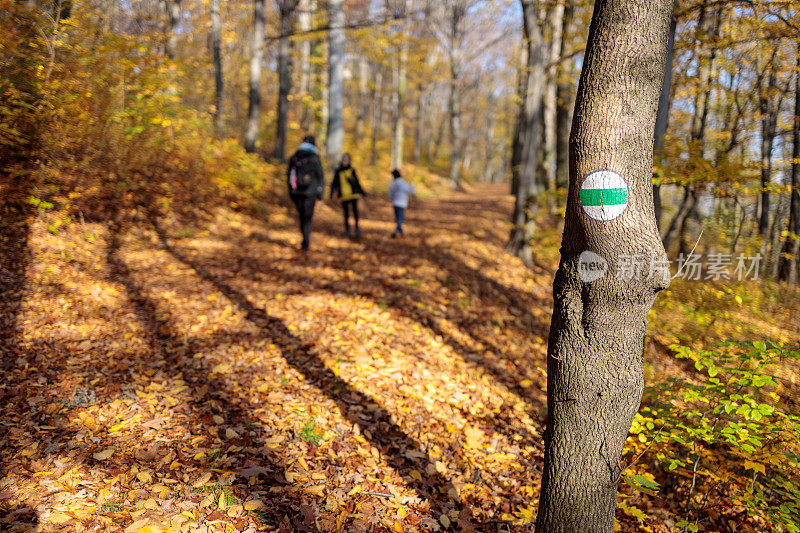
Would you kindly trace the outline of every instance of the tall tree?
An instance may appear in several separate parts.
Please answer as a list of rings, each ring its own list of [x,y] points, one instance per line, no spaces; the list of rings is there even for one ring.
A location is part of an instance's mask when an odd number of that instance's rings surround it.
[[[404,118],[405,96],[407,83],[406,74],[408,52],[406,40],[406,30],[408,25],[407,16],[410,0],[400,0],[393,17],[400,20],[398,49],[394,61],[394,81],[392,123],[391,167],[399,169],[402,165],[404,137]]]
[[[647,315],[658,292],[669,285],[669,273],[656,267],[654,275],[624,276],[624,258],[644,256],[666,261],[653,214],[652,191],[653,132],[664,71],[673,0],[598,0],[595,5],[576,101],[575,117],[570,138],[570,182],[560,261],[553,288],[555,304],[549,337],[547,372],[548,419],[545,435],[545,458],[536,529],[538,533],[613,532],[622,447],[640,403],[644,383],[643,352]],[[606,211],[603,200],[613,190],[596,189],[596,185],[611,187],[614,181],[602,178],[581,193],[586,177],[598,170],[606,170],[601,176],[617,175],[627,184],[627,196],[614,193],[614,198],[628,198],[625,210]],[[593,252],[608,261],[607,275],[592,281],[580,267],[585,252]]]
[[[299,44],[300,52],[300,70],[299,91],[301,98],[302,108],[300,124],[304,131],[309,131],[312,125],[313,119],[313,113],[307,101],[309,97],[312,77],[311,60],[312,42],[307,38],[303,38]],[[311,18],[312,4],[311,0],[300,0],[298,18],[298,28],[301,33],[309,32],[311,26]]]
[[[261,77],[264,49],[265,27],[265,0],[253,0],[254,11],[249,80],[248,109],[248,117],[244,139],[244,147],[247,152],[255,152],[260,126],[261,102]]]
[[[279,161],[284,161],[288,121],[289,97],[291,90],[292,71],[291,50],[292,46],[290,36],[292,32],[294,15],[300,0],[277,0],[277,6],[280,18],[280,35],[278,45],[278,74],[279,86],[277,108],[276,139],[272,154],[273,158]]]
[[[561,53],[563,23],[565,8],[563,0],[557,0],[555,5],[550,11],[548,19],[549,35],[549,62],[547,70],[547,79],[544,94],[543,126],[544,130],[543,147],[543,156],[544,178],[548,188],[554,188],[556,184],[556,143],[557,127],[556,123],[557,117],[557,81],[558,71],[557,67]]]
[[[772,156],[774,143],[777,132],[777,123],[781,105],[782,94],[777,92],[776,81],[776,75],[777,67],[775,63],[775,52],[770,63],[770,72],[765,81],[759,88],[759,107],[761,118],[761,163],[760,167],[761,175],[761,189],[759,207],[758,234],[766,238],[769,227],[770,201],[770,185],[772,178]]]
[[[449,61],[448,102],[447,106],[450,131],[450,167],[449,178],[451,189],[461,189],[461,175],[463,139],[461,128],[461,105],[458,92],[461,73],[460,57],[463,32],[461,27],[463,20],[467,14],[470,2],[463,0],[452,0],[447,9],[448,23],[447,53]]]
[[[512,186],[515,197],[514,209],[512,217],[512,228],[506,248],[528,265],[532,265],[533,261],[530,239],[533,235],[533,210],[535,206],[535,194],[540,191],[536,178],[542,126],[542,89],[545,76],[545,53],[543,40],[537,16],[535,0],[520,0],[523,13],[523,37],[525,45],[524,51],[526,59],[520,84],[522,104],[519,111],[516,130],[514,152],[512,156]]]
[[[568,144],[572,117],[573,85],[572,81],[574,68],[574,61],[570,58],[566,58],[570,39],[573,31],[572,26],[574,15],[574,0],[565,0],[565,7],[562,22],[561,39],[559,56],[560,60],[556,68],[556,78],[557,82],[556,91],[556,145],[555,149],[556,165],[556,183],[559,188],[566,188],[568,184],[569,161],[568,152]]]
[[[780,261],[779,274],[780,279],[796,283],[800,274],[800,212],[800,42],[798,42],[796,63],[797,69],[795,77],[794,113],[793,122],[792,143],[791,182],[789,214],[787,229],[788,236],[784,242]]]
[[[210,12],[211,14],[212,36],[212,52],[215,78],[214,123],[217,135],[222,136],[224,125],[223,111],[224,101],[224,89],[222,59],[221,48],[221,22],[219,0],[211,0]]]
[[[677,17],[673,10],[668,41],[667,57],[665,71],[661,89],[655,126],[654,139],[654,154],[658,158],[663,147],[665,137],[667,130],[671,105],[671,91],[672,69],[675,45],[675,38],[677,22]],[[662,208],[660,190],[660,184],[654,183],[653,188],[654,209],[657,226],[660,230]],[[677,1],[674,6],[677,7]]]
[[[344,103],[343,84],[345,30],[344,8],[344,0],[329,0],[329,67],[328,102],[329,102],[326,144],[326,155],[329,165],[333,166],[338,165],[342,155],[344,138],[343,107]]]

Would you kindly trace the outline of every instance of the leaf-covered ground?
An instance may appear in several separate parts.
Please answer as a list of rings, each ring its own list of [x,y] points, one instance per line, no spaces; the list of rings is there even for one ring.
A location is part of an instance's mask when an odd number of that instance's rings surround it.
[[[260,218],[221,208],[192,223],[148,211],[102,221],[75,221],[54,234],[41,219],[31,223],[26,247],[19,242],[24,232],[5,231],[2,311],[3,363],[0,396],[0,528],[23,532],[36,525],[43,531],[261,531],[527,531],[534,516],[543,452],[545,357],[557,231],[545,232],[536,254],[541,264],[531,271],[503,251],[511,205],[504,186],[483,186],[469,193],[455,193],[418,203],[410,209],[407,239],[389,239],[391,213],[383,198],[367,202],[359,243],[343,238],[338,207],[318,206],[311,254],[299,254],[294,212],[276,206]]]

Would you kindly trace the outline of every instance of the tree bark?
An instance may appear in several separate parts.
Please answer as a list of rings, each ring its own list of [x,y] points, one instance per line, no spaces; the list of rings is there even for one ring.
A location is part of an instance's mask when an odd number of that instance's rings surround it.
[[[673,0],[598,0],[595,5],[576,101],[575,117],[570,138],[570,182],[560,265],[554,281],[554,307],[548,347],[548,421],[545,436],[545,458],[536,529],[537,533],[613,532],[622,448],[633,418],[639,407],[644,383],[643,352],[647,315],[658,292],[669,285],[669,273],[659,268],[652,276],[644,266],[643,276],[619,277],[623,258],[639,255],[665,260],[654,217],[652,198],[652,160],[653,134],[660,89],[663,80]],[[626,210],[615,219],[603,222],[587,217],[579,200],[582,182],[591,172],[602,169],[618,172],[626,181],[630,196]],[[579,258],[587,250],[604,257],[610,267],[605,277],[589,282],[581,282]]]
[[[215,81],[215,105],[213,118],[217,136],[221,138],[224,128],[224,90],[223,73],[221,49],[221,22],[219,0],[211,0],[211,6],[210,11],[211,15],[212,35],[212,50]]]
[[[326,154],[329,166],[334,167],[338,165],[342,156],[344,137],[343,110],[343,78],[345,33],[344,26],[344,0],[329,0],[329,50],[328,121],[326,141]]]
[[[675,37],[677,22],[677,18],[673,8],[673,14],[671,20],[668,42],[667,55],[664,78],[662,84],[658,107],[654,135],[654,153],[657,160],[662,156],[661,151],[663,147],[664,139],[668,126],[671,103],[671,91],[672,67],[674,55]],[[662,209],[660,191],[660,184],[653,183],[654,210],[657,226],[660,231]]]
[[[568,185],[569,171],[569,137],[572,118],[573,86],[572,80],[574,68],[574,61],[570,58],[559,62],[557,69],[556,147],[556,181],[557,187],[566,189]],[[564,57],[567,52],[574,13],[573,0],[565,0],[566,2],[564,14],[562,18],[562,25],[560,51],[559,57]]]
[[[534,226],[533,217],[535,208],[536,194],[540,192],[541,187],[536,178],[542,127],[542,89],[545,78],[545,52],[534,0],[521,0],[523,15],[523,34],[526,60],[521,87],[523,91],[521,95],[522,103],[518,117],[515,139],[516,145],[512,154],[512,187],[515,197],[514,210],[512,216],[512,227],[506,249],[521,259],[528,267],[534,263],[530,243],[533,234]]]
[[[252,49],[250,65],[248,109],[248,118],[244,140],[244,147],[247,152],[251,153],[255,152],[260,128],[261,100],[260,92],[265,32],[265,0],[253,0],[254,10],[252,42]]]
[[[289,95],[291,91],[292,65],[291,51],[292,47],[290,37],[293,27],[293,16],[298,4],[299,0],[278,0],[277,5],[280,16],[280,32],[281,36],[278,43],[278,74],[279,86],[277,108],[276,139],[272,154],[273,158],[281,162],[285,161],[285,151],[288,121]]]
[[[800,267],[800,258],[797,254],[797,243],[800,243],[800,43],[798,43],[797,54],[797,71],[795,77],[794,115],[792,140],[793,144],[791,170],[791,183],[789,215],[787,226],[788,237],[784,241],[780,260],[779,273],[779,279],[786,281],[796,281]]]

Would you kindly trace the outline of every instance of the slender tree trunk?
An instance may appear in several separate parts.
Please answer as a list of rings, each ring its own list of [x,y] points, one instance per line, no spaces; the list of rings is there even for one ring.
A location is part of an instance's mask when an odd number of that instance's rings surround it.
[[[355,126],[355,136],[356,142],[360,143],[362,139],[367,118],[369,106],[368,90],[369,82],[369,64],[366,57],[360,57],[358,63],[358,101],[357,105],[358,113]]]
[[[542,160],[545,180],[548,189],[554,189],[556,185],[556,154],[557,144],[556,140],[557,132],[556,122],[557,118],[557,80],[558,70],[556,66],[561,54],[563,23],[565,8],[562,0],[557,0],[556,5],[550,10],[548,24],[550,28],[550,48],[549,61],[550,65],[547,71],[547,79],[544,94],[544,131],[543,154]]]
[[[180,21],[181,11],[181,4],[180,0],[163,0],[165,9],[167,16],[167,26],[166,31],[165,54],[170,59],[175,59],[175,56],[177,48],[177,42],[178,36],[176,32],[176,29]]]
[[[652,200],[652,156],[654,124],[664,71],[673,0],[596,0],[576,102],[575,118],[570,139],[570,182],[560,265],[554,281],[554,307],[548,347],[547,389],[549,417],[545,434],[545,458],[536,529],[537,533],[612,533],[623,445],[640,402],[644,383],[643,352],[647,315],[658,292],[669,285],[669,273],[659,268],[652,277],[645,266],[641,276],[619,276],[624,258],[640,255],[666,260],[655,222]],[[617,218],[603,222],[586,216],[580,200],[583,181],[591,173],[604,168],[617,173],[626,181],[629,194],[627,207]],[[588,250],[608,261],[608,273],[602,278],[586,282],[586,255]]]
[[[654,151],[655,157],[660,167],[660,159],[664,141],[664,137],[667,131],[671,104],[671,85],[677,18],[673,9],[669,35],[665,73],[662,84],[656,120],[654,135]],[[660,183],[654,183],[653,187],[654,209],[656,222],[659,229],[661,228],[661,219],[662,209],[660,191]]]
[[[299,44],[300,77],[298,85],[302,108],[300,124],[304,131],[310,131],[313,124],[313,113],[308,103],[310,92],[312,72],[310,60],[311,56],[311,41],[304,36],[303,40]],[[298,30],[301,32],[307,32],[311,27],[311,13],[312,9],[310,0],[300,0],[298,18]]]
[[[414,164],[419,164],[421,158],[422,136],[426,107],[426,91],[421,88],[419,89],[417,97],[417,108],[414,125],[414,145],[413,156]]]
[[[216,133],[218,137],[222,136],[224,128],[224,94],[223,71],[221,49],[221,22],[219,0],[211,0],[212,47],[213,61],[215,80],[215,94],[214,121]]]
[[[383,69],[378,66],[375,81],[375,85],[373,90],[372,109],[371,155],[370,160],[372,166],[376,164],[378,157],[378,149],[377,145],[379,138],[383,117],[383,73]]]
[[[406,17],[404,15],[399,29],[400,35],[400,42],[395,61],[393,98],[392,133],[391,166],[398,169],[402,168],[403,156],[404,132],[404,118],[405,98],[407,82],[406,78],[407,60],[408,54],[405,35],[407,27]],[[409,7],[409,0],[401,0],[400,6],[401,12],[405,15]]]
[[[433,142],[428,145],[429,147],[428,155],[427,159],[429,163],[434,164],[438,160],[445,135],[444,134],[448,121],[444,117],[438,121],[438,127]]]
[[[258,139],[260,126],[261,102],[260,88],[261,84],[261,74],[263,58],[265,30],[265,0],[253,0],[254,10],[251,58],[250,62],[248,119],[244,139],[244,147],[246,151],[251,153],[256,151],[256,143]]]
[[[772,166],[772,154],[776,133],[777,121],[780,109],[780,100],[770,94],[775,85],[775,71],[773,67],[769,77],[767,87],[760,92],[759,103],[761,118],[761,191],[760,195],[758,232],[761,237],[766,237],[769,227],[770,203],[770,194],[769,187],[771,182]]]
[[[461,175],[462,153],[461,124],[460,107],[457,94],[457,78],[451,77],[449,85],[448,110],[451,140],[449,183],[452,189],[460,189],[461,185],[460,181]]]
[[[572,119],[573,85],[572,80],[574,68],[574,60],[570,58],[559,62],[556,75],[557,79],[556,137],[556,183],[559,188],[566,189],[568,185],[569,167],[569,136]],[[564,14],[562,18],[562,26],[559,58],[567,54],[574,13],[573,0],[565,0],[566,2]]]
[[[329,18],[330,22],[329,41],[329,80],[328,91],[329,111],[326,144],[326,154],[329,166],[334,167],[339,164],[342,155],[344,139],[343,108],[343,78],[345,33],[344,26],[344,0],[329,0]]]
[[[792,143],[791,183],[789,215],[787,226],[788,236],[783,244],[779,270],[779,279],[786,280],[797,279],[797,273],[800,268],[800,258],[797,254],[797,243],[800,243],[800,43],[798,43],[797,54],[797,71],[795,77],[795,87]]]
[[[523,85],[522,104],[518,117],[515,153],[511,156],[516,163],[511,172],[516,175],[514,210],[512,216],[512,227],[506,249],[518,257],[529,266],[533,264],[533,259],[530,241],[533,235],[534,225],[533,218],[537,193],[542,189],[536,179],[537,164],[542,127],[542,89],[545,78],[545,54],[543,40],[537,18],[534,0],[521,0],[523,15],[523,36],[526,47],[526,65],[523,76]]]
[[[281,37],[278,43],[278,71],[279,85],[277,109],[276,139],[272,154],[273,158],[281,162],[285,161],[285,151],[288,121],[289,97],[291,91],[292,69],[292,61],[291,57],[292,47],[290,36],[293,28],[293,16],[299,0],[278,0],[278,9],[280,16],[280,29]]]

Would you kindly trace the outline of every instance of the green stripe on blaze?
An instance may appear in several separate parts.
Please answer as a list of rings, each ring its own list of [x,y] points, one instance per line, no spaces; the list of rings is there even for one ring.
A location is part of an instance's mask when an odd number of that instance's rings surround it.
[[[580,192],[580,201],[582,205],[587,207],[594,206],[615,205],[626,204],[628,201],[628,188],[611,188],[609,189],[582,189]]]

